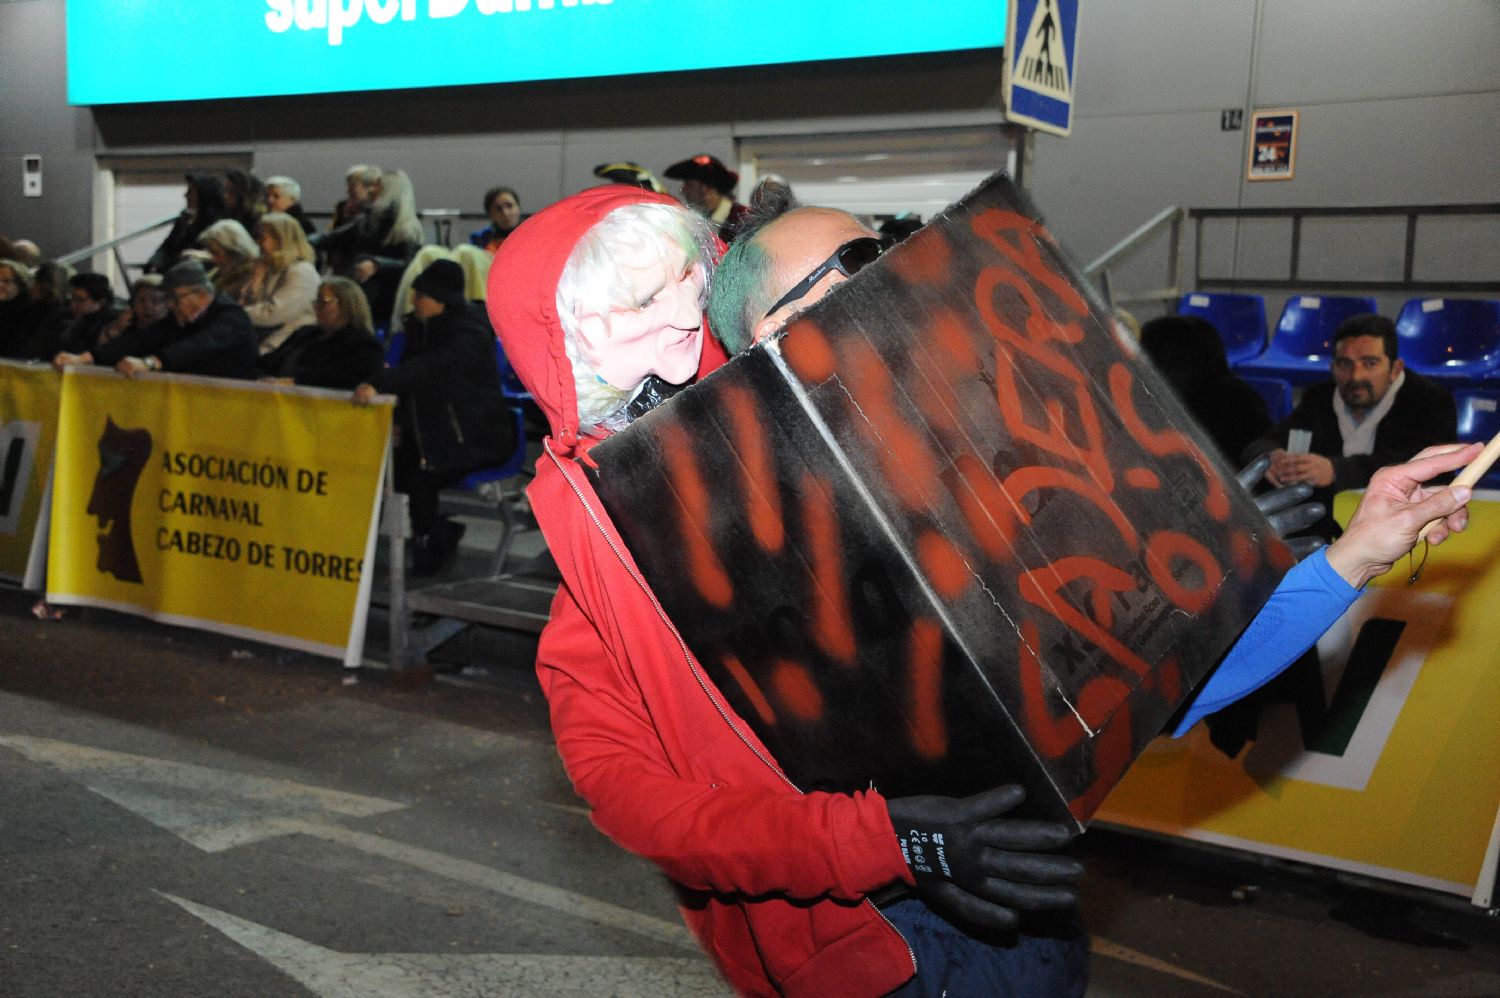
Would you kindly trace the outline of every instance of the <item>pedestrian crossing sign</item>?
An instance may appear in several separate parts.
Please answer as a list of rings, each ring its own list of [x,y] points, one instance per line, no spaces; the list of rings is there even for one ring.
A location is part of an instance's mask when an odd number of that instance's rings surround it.
[[[1062,136],[1070,133],[1075,84],[1078,0],[1013,0],[1008,5],[1008,26],[1004,54],[1005,60],[1004,87],[1008,120]]]

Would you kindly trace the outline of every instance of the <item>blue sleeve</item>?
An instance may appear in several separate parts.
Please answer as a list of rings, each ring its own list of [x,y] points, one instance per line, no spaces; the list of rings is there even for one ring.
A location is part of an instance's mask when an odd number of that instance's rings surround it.
[[[1327,562],[1326,549],[1320,549],[1289,571],[1269,599],[1196,696],[1172,737],[1182,737],[1200,718],[1228,706],[1271,681],[1295,661],[1356,601],[1361,591],[1350,586]]]

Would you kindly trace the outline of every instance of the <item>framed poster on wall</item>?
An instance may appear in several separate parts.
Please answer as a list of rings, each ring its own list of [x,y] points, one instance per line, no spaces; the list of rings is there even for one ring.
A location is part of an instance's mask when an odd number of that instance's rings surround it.
[[[1249,159],[1247,169],[1247,181],[1278,180],[1292,180],[1294,175],[1298,110],[1275,110],[1253,111],[1251,115]]]

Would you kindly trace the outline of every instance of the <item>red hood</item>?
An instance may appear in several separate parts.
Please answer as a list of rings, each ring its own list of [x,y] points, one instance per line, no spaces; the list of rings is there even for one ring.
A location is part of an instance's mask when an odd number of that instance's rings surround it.
[[[577,407],[572,368],[565,351],[563,334],[556,308],[556,288],[571,251],[586,232],[612,210],[634,203],[678,204],[673,198],[624,185],[614,184],[587,189],[551,205],[525,221],[502,242],[489,272],[487,302],[489,317],[512,367],[548,418],[558,455],[568,457],[579,447]],[[704,337],[704,354],[700,364],[700,376],[723,363],[726,355],[712,335]]]

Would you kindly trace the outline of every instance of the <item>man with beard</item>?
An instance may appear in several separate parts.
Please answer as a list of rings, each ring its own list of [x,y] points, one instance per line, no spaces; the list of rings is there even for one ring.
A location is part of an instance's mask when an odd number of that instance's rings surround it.
[[[1273,487],[1306,482],[1316,488],[1313,498],[1331,510],[1335,492],[1365,487],[1377,468],[1406,461],[1423,448],[1456,438],[1456,406],[1448,390],[1406,368],[1397,355],[1398,340],[1393,322],[1384,316],[1365,314],[1351,317],[1335,330],[1332,381],[1310,386],[1290,416],[1247,447],[1243,455],[1245,462],[1268,453],[1272,459],[1264,480]],[[1292,453],[1288,434],[1296,429],[1312,434],[1304,453]],[[1338,529],[1329,515],[1312,528],[1330,540]]]

